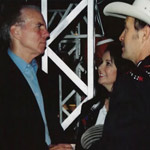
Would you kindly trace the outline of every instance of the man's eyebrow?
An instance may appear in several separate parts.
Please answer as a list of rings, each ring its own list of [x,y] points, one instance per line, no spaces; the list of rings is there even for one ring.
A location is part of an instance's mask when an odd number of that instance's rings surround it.
[[[46,29],[46,24],[41,22],[38,22],[37,25],[40,26],[44,26]]]
[[[38,22],[37,25],[41,25],[42,26],[46,24],[39,22]]]

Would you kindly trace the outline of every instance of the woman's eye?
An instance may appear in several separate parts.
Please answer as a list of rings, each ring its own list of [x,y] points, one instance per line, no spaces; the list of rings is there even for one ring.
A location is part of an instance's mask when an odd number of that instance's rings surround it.
[[[106,64],[108,66],[112,65],[111,64],[111,62],[107,61]]]

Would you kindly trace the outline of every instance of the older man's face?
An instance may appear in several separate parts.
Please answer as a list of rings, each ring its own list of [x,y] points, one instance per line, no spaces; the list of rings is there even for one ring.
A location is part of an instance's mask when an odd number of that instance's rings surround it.
[[[46,28],[45,22],[41,13],[33,9],[23,9],[22,11],[22,15],[24,22],[22,26],[21,27],[21,35],[19,39],[19,43],[22,49],[23,51],[24,49],[24,54],[26,54],[32,56],[33,58],[43,53],[45,53],[44,52],[46,45],[46,41],[49,36],[49,34]]]

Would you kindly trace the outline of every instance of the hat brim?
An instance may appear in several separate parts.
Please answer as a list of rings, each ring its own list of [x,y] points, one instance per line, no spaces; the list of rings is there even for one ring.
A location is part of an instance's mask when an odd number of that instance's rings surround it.
[[[139,20],[143,21],[148,24],[150,24],[150,16],[149,16],[138,8],[133,5],[128,4],[123,2],[113,2],[107,5],[106,6],[103,11],[103,13],[107,16],[112,16],[125,19],[128,16],[139,19]]]

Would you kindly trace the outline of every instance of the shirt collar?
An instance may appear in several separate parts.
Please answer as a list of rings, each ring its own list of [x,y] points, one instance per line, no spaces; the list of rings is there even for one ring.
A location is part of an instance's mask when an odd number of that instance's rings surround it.
[[[8,49],[8,54],[13,61],[21,71],[22,72],[24,72],[26,68],[29,68],[27,67],[32,66],[36,74],[37,72],[38,66],[36,60],[34,59],[30,62],[32,63],[28,63],[23,60],[23,59],[16,55],[14,55],[16,54],[11,51],[13,50]]]
[[[143,60],[142,60],[137,63],[137,67],[142,67],[146,66],[150,64],[150,56],[148,56]]]

